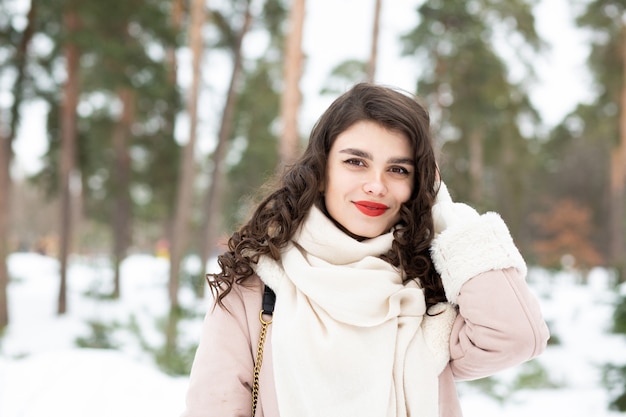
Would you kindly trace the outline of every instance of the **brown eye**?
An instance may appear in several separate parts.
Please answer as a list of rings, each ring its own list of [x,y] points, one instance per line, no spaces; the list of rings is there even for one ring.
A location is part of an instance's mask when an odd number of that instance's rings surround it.
[[[390,168],[390,172],[397,174],[408,176],[410,174],[409,170],[403,167],[399,166],[395,166]]]
[[[355,158],[351,158],[346,160],[343,162],[349,165],[360,166],[365,166],[365,162],[363,160]]]

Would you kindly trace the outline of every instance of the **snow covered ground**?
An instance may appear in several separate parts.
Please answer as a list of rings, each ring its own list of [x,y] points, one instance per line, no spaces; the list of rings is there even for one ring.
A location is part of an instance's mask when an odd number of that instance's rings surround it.
[[[187,378],[170,376],[161,371],[129,328],[129,323],[135,323],[145,344],[155,347],[164,343],[157,323],[167,315],[167,261],[147,255],[131,255],[122,264],[122,298],[117,301],[95,296],[109,292],[112,279],[110,268],[101,258],[77,258],[72,260],[68,278],[68,313],[61,317],[55,315],[58,286],[58,264],[55,259],[31,253],[14,253],[9,258],[10,275],[14,278],[9,287],[10,325],[0,343],[0,417],[139,417],[177,417],[183,409]],[[610,276],[602,269],[592,270],[587,284],[580,284],[575,274],[565,272],[553,274],[534,268],[529,275],[529,281],[541,300],[545,316],[553,333],[562,343],[550,346],[545,354],[530,363],[500,374],[489,383],[460,383],[459,388],[465,417],[501,417],[566,415],[570,417],[607,417],[626,415],[608,411],[608,395],[601,382],[601,366],[607,363],[626,364],[626,337],[608,333],[616,293],[610,290]],[[180,337],[192,344],[199,336],[202,313],[208,304],[208,299],[196,300],[188,289],[182,288],[180,301],[196,315],[186,322]],[[117,349],[89,349],[76,347],[76,339],[91,335],[90,321],[115,325],[108,336]],[[538,389],[518,389],[515,384],[521,374],[542,375]],[[190,263],[188,269],[198,268]]]

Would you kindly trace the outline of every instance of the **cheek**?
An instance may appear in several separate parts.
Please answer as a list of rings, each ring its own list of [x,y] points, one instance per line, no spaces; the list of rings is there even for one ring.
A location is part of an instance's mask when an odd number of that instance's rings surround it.
[[[413,187],[412,184],[405,184],[402,188],[398,190],[397,196],[398,200],[402,203],[405,203],[410,200],[413,191]]]
[[[323,180],[320,186],[320,190],[327,194],[327,193],[332,192],[338,188],[341,188],[342,183],[346,180],[342,181],[339,176],[337,172],[337,168],[330,164],[326,168],[326,172]]]
[[[393,221],[399,221],[400,217],[401,206],[409,201],[411,197],[412,191],[412,186],[404,186],[402,187],[398,187],[395,191],[395,198],[398,204],[397,205],[395,214],[394,218],[396,219]]]
[[[344,194],[344,190],[342,189],[342,185],[343,184],[331,181],[327,181],[324,188],[323,193],[324,199],[327,207],[332,206],[337,202],[337,200],[341,199],[341,195]]]

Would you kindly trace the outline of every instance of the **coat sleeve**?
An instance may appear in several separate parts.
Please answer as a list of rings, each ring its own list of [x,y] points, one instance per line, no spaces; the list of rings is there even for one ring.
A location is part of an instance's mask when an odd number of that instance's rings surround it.
[[[494,270],[483,273],[469,280],[462,286],[457,298],[459,313],[453,326],[450,342],[451,369],[456,380],[475,379],[488,376],[531,359],[544,351],[549,337],[549,331],[543,319],[538,301],[531,292],[521,274],[514,267],[503,270]]]
[[[186,408],[181,417],[250,417],[252,397],[251,391],[254,361],[248,323],[252,316],[256,315],[258,321],[258,309],[254,312],[246,308],[244,292],[250,291],[236,284],[231,292],[224,299],[225,309],[218,306],[209,308],[204,320],[201,338],[196,353],[190,374],[189,383],[186,399]],[[260,305],[261,297],[256,297]]]

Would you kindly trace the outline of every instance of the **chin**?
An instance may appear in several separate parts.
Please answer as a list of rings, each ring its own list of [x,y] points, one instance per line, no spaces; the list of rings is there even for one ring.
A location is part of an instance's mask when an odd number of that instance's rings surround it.
[[[376,231],[366,230],[361,229],[354,232],[347,230],[344,229],[349,235],[356,239],[360,241],[377,237],[385,233],[385,231],[380,232]]]

